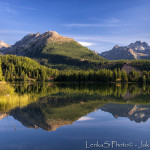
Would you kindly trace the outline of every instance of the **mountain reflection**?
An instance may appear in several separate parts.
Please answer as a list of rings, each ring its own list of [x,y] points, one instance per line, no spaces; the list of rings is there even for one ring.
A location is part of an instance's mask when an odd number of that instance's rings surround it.
[[[132,121],[134,121],[138,123],[142,122],[146,122],[150,117],[150,105],[138,105],[124,104],[120,104],[111,103],[107,104],[101,107],[101,110],[107,112],[111,113],[115,118],[122,117],[126,117],[130,119]]]
[[[54,85],[51,83],[38,83],[34,84],[14,84],[10,85],[13,92],[9,93],[0,94],[0,120],[8,116],[12,116],[24,125],[25,127],[38,129],[39,128],[48,131],[54,131],[61,126],[71,124],[80,118],[87,115],[89,113],[99,109],[103,111],[111,113],[115,118],[122,117],[126,117],[138,123],[147,121],[150,116],[150,87],[145,85],[111,85],[97,85],[93,84],[81,85]]]

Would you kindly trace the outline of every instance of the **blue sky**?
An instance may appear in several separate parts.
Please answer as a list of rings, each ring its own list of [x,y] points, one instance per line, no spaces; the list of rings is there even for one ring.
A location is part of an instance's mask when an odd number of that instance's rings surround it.
[[[122,46],[127,45],[138,40],[144,41],[150,43],[150,0],[0,0],[0,39],[9,44],[13,44],[24,36],[29,33],[35,33],[39,32],[42,33],[46,31],[56,31],[61,35],[73,38],[77,41],[88,47],[93,50],[100,52],[105,51],[110,49],[117,44]]]

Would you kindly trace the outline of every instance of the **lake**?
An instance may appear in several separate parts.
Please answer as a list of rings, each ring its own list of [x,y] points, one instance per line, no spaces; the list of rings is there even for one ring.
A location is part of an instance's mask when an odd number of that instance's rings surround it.
[[[125,149],[123,150],[149,149],[150,145],[150,86],[146,85],[128,84],[123,85],[117,84],[108,85],[106,84],[76,84],[72,85],[68,84],[38,83],[33,84],[23,83],[13,83],[9,86],[13,87],[14,91],[12,94],[0,94],[0,150],[82,150],[87,149],[91,150],[106,149]]]

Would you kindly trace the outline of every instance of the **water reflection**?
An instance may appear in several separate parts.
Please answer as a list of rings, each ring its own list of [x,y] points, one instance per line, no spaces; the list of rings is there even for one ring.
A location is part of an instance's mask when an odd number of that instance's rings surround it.
[[[135,122],[138,123],[147,121],[150,116],[150,86],[142,85],[133,85],[128,84],[124,85],[96,85],[92,84],[82,85],[55,85],[51,83],[22,84],[12,84],[11,87],[13,92],[9,93],[5,93],[0,95],[0,121],[7,116],[12,116],[19,121],[23,125],[28,128],[33,128],[37,129],[40,128],[47,131],[54,131],[61,126],[66,125],[72,124],[77,120],[83,120],[83,116],[85,116],[91,112],[101,109],[102,111],[111,113],[115,118],[122,117],[126,117]]]
[[[150,117],[150,105],[138,105],[134,104],[136,105],[128,104],[120,104],[111,103],[107,104],[101,107],[100,109],[103,111],[111,113],[115,118],[122,117],[126,117],[128,118],[132,121],[134,121],[138,123],[142,122],[146,122]]]

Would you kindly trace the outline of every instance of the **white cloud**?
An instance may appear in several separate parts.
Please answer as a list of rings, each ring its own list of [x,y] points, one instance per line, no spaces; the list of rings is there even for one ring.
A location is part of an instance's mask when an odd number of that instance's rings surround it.
[[[96,44],[88,42],[83,42],[79,41],[78,43],[79,43],[83,46],[92,46]]]
[[[144,41],[148,43],[150,43],[149,39],[149,35],[148,33],[146,37],[146,34],[140,35],[142,34],[136,34],[138,35],[130,36],[132,35],[126,36],[114,36],[110,35],[106,36],[95,36],[91,35],[91,36],[86,35],[88,36],[80,35],[64,35],[67,37],[71,37],[78,41],[83,41],[81,40],[85,41],[83,40],[88,41],[94,41],[94,43],[100,42],[105,43],[111,43],[115,45],[118,44],[124,46],[122,45],[127,45],[138,40]],[[96,45],[95,43],[94,45]]]
[[[85,116],[80,118],[76,121],[86,121],[95,119],[96,118],[87,117]]]

